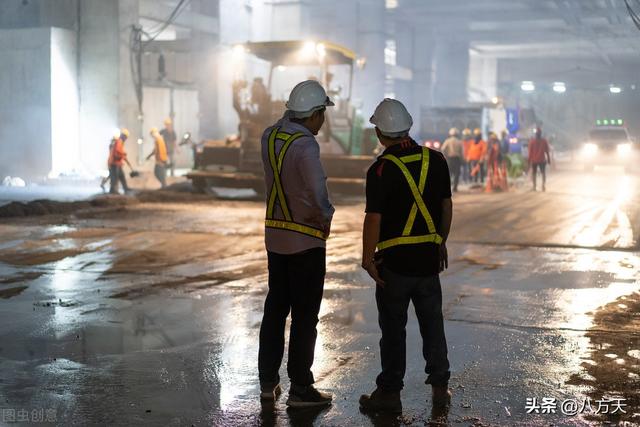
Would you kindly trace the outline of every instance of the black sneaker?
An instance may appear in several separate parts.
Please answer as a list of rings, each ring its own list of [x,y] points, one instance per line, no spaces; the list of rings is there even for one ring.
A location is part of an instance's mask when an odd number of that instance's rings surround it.
[[[279,383],[274,386],[272,385],[261,385],[261,389],[260,398],[263,401],[276,401],[282,392],[282,389]]]
[[[369,395],[362,395],[359,400],[360,406],[363,410],[368,411],[380,412],[401,413],[402,411],[402,405],[400,396],[400,392],[385,392],[377,388]]]
[[[285,405],[292,407],[305,407],[322,406],[331,404],[333,396],[329,393],[321,392],[311,385],[299,388],[292,385],[289,393],[289,397]]]

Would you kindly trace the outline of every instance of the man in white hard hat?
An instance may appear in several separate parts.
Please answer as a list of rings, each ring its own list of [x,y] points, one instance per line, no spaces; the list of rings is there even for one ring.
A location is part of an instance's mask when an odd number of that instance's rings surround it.
[[[306,80],[294,87],[287,102],[285,115],[273,126],[266,129],[262,138],[262,157],[264,166],[267,202],[265,241],[268,258],[268,290],[260,332],[258,365],[262,401],[267,403],[276,399],[281,391],[279,372],[284,350],[286,318],[291,311],[291,321],[287,370],[291,383],[287,405],[294,407],[329,405],[333,396],[315,389],[311,370],[317,333],[316,328],[323,291],[325,271],[326,245],[334,209],[328,197],[325,172],[320,161],[320,148],[315,138],[324,122],[325,108],[334,105],[318,81]]]
[[[450,374],[442,311],[442,298],[439,274],[449,266],[446,244],[452,217],[450,178],[446,161],[441,153],[418,145],[408,135],[413,122],[411,116],[401,102],[387,98],[379,104],[370,120],[376,127],[376,133],[385,150],[368,171],[366,185],[366,213],[363,230],[363,251],[362,266],[376,282],[376,299],[382,336],[380,344],[382,370],[376,380],[377,388],[372,394],[360,396],[360,405],[364,410],[402,412],[400,393],[406,368],[406,325],[409,302],[413,301],[423,341],[423,355],[426,361],[427,384],[431,384],[434,408],[446,408],[450,400],[448,382]]]

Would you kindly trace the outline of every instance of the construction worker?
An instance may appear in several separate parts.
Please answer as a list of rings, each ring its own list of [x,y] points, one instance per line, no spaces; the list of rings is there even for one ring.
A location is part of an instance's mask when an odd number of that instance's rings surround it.
[[[533,191],[537,191],[537,170],[539,169],[542,176],[542,192],[546,191],[546,165],[551,163],[550,150],[548,141],[542,137],[542,129],[538,126],[535,131],[535,137],[529,141],[528,152],[528,167],[532,172]]]
[[[262,138],[262,155],[267,193],[267,204],[265,238],[268,261],[268,289],[260,332],[258,368],[263,403],[273,402],[281,392],[279,370],[284,351],[286,318],[291,311],[291,321],[287,370],[291,383],[287,405],[294,407],[317,406],[331,404],[332,395],[318,390],[313,386],[314,377],[311,371],[317,334],[316,328],[323,292],[326,261],[326,240],[329,235],[334,209],[328,198],[325,173],[320,160],[320,148],[315,138],[324,123],[326,108],[334,105],[318,81],[307,80],[296,85],[290,93],[284,116],[274,125],[266,129]]]
[[[470,180],[470,170],[468,156],[469,148],[473,140],[471,133],[471,129],[466,128],[462,131],[463,159],[463,180],[468,183]]]
[[[124,148],[124,144],[129,136],[129,131],[125,128],[121,129],[119,137],[115,139],[111,145],[110,154],[108,163],[110,164],[109,170],[110,182],[110,194],[118,194],[118,182],[121,182],[124,192],[127,193],[131,191],[127,183],[123,168],[124,163],[127,163],[131,169],[133,169],[127,158],[127,154]]]
[[[362,395],[359,401],[363,410],[401,412],[402,408],[400,393],[406,368],[406,324],[409,301],[413,301],[423,340],[423,355],[426,361],[427,384],[431,384],[434,407],[447,407],[451,396],[448,386],[450,374],[442,311],[442,298],[439,274],[449,266],[446,244],[452,217],[450,177],[446,160],[441,153],[418,145],[407,135],[414,121],[401,102],[387,98],[379,104],[370,120],[385,151],[368,170],[366,184],[366,213],[363,230],[363,247],[362,266],[375,281],[378,319],[382,334],[380,345],[382,370],[376,380],[377,388],[369,395]]]
[[[175,155],[178,149],[177,144],[177,138],[176,133],[173,127],[173,122],[171,118],[166,118],[164,121],[164,128],[160,132],[160,134],[164,140],[168,157],[168,166],[170,169],[170,173],[171,177],[175,177]]]
[[[484,183],[484,178],[485,174],[484,163],[487,151],[487,144],[482,138],[482,131],[477,127],[474,131],[474,140],[470,145],[468,151],[468,156],[470,167],[470,175],[477,184],[479,182]]]
[[[458,185],[460,176],[463,157],[463,142],[458,138],[459,132],[457,128],[451,128],[449,132],[449,138],[446,139],[441,147],[441,151],[444,155],[448,163],[449,169],[453,177],[453,191],[458,192]]]
[[[151,128],[150,133],[154,140],[154,150],[147,156],[147,160],[154,156],[155,156],[155,161],[154,174],[160,183],[162,188],[166,188],[166,170],[168,159],[166,144],[162,136],[159,132],[157,128]]]
[[[501,143],[496,133],[490,131],[489,135],[487,159],[487,174],[489,183],[487,187],[487,191],[492,191],[497,188],[497,189],[506,190],[505,186],[504,177],[502,176],[503,168],[503,157]]]

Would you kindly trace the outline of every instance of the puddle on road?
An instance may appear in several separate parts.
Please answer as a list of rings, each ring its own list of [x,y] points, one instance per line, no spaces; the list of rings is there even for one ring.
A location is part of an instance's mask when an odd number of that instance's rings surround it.
[[[593,325],[586,334],[590,342],[587,356],[581,365],[587,375],[576,374],[567,382],[570,384],[589,387],[588,395],[597,406],[596,400],[606,398],[623,398],[626,405],[626,414],[620,413],[606,417],[598,417],[592,416],[588,419],[599,421],[610,421],[615,422],[628,421],[640,423],[640,293],[636,292],[631,295],[623,296],[597,310],[593,316]]]

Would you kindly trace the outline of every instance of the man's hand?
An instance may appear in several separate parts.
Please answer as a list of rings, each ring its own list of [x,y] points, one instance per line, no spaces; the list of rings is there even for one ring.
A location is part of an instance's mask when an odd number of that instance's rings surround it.
[[[439,247],[439,272],[443,272],[444,270],[448,268],[448,253],[447,248],[445,243],[443,242]]]
[[[381,260],[373,261],[373,260],[367,263],[363,262],[362,267],[366,270],[369,275],[376,283],[380,287],[384,288],[385,284],[384,280],[380,276],[379,271],[379,267],[382,261]]]

